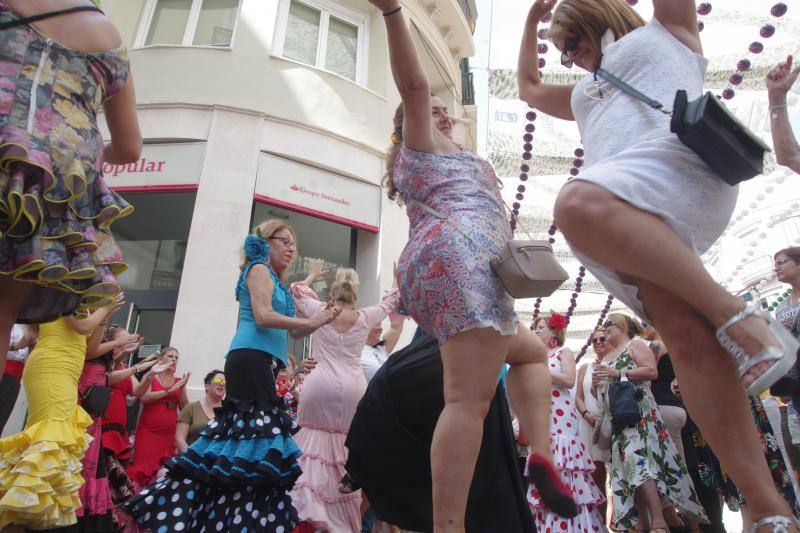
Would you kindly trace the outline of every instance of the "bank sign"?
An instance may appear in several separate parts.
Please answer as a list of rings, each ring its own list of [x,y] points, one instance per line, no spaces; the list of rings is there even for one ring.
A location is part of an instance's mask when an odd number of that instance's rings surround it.
[[[256,187],[256,200],[372,232],[378,232],[380,221],[381,189],[376,185],[360,181],[267,153],[262,153],[260,157]]]
[[[204,153],[204,143],[175,143],[171,144],[144,144],[142,153],[138,161],[126,164],[104,163],[103,168],[104,179],[110,187],[122,190],[129,188],[155,189],[162,188],[196,186],[199,182]]]

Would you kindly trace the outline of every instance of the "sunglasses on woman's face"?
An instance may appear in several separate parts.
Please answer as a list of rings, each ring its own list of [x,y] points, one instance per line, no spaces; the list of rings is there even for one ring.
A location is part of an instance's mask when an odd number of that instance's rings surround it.
[[[607,339],[608,338],[604,336],[600,336],[592,339],[592,343],[594,344],[605,343]]]
[[[569,52],[573,52],[577,50],[580,42],[580,37],[576,35],[568,37],[564,38],[564,44],[561,56],[561,64],[569,69],[573,66],[574,62],[568,55]]]
[[[618,324],[612,320],[607,320],[603,325],[603,329],[607,329],[613,326],[617,326]]]

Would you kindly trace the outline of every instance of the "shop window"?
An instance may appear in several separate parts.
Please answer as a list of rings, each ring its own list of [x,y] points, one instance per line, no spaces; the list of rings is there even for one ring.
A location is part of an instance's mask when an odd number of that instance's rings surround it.
[[[142,44],[146,46],[159,44],[230,47],[239,8],[239,0],[150,0],[148,23]]]
[[[366,49],[367,18],[364,14],[326,0],[282,0],[282,13],[278,30],[280,54],[286,58],[332,72],[358,83],[363,83],[365,78],[363,70],[365,64],[364,55]]]
[[[266,219],[277,218],[284,220],[292,227],[297,235],[298,248],[297,258],[290,267],[288,283],[302,280],[308,275],[310,260],[317,258],[325,259],[328,275],[316,282],[312,288],[324,300],[328,298],[330,285],[338,267],[355,267],[355,259],[357,231],[350,227],[303,214],[257,202],[254,205],[252,227]],[[290,338],[288,350],[299,360],[309,354],[309,339],[294,340]]]
[[[129,266],[118,278],[126,297],[126,306],[114,317],[114,321],[127,325],[130,331],[136,331],[143,334],[147,344],[168,344],[183,270],[186,249],[196,196],[194,192],[174,193],[124,193],[125,199],[136,208],[132,214],[115,222],[111,228],[115,238]]]

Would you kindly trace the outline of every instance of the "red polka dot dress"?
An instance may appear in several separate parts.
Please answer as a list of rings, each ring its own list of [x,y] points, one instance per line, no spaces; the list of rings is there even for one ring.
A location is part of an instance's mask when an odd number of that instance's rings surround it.
[[[543,533],[578,533],[603,532],[607,531],[597,506],[606,499],[593,481],[591,474],[595,467],[588,450],[579,437],[580,418],[572,395],[569,389],[553,385],[550,428],[551,446],[555,467],[559,471],[562,481],[572,490],[574,498],[579,508],[579,514],[571,519],[563,518],[555,514],[542,504],[537,491],[533,486],[529,488],[528,498],[537,530]],[[549,355],[548,365],[551,373],[561,373],[561,357],[559,348]]]

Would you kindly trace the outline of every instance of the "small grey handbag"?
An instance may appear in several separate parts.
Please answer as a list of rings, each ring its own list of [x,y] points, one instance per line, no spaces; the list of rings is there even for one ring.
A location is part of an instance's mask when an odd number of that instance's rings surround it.
[[[508,240],[498,255],[487,250],[477,242],[457,224],[440,212],[417,200],[413,200],[424,210],[431,215],[444,221],[490,256],[490,266],[501,281],[506,291],[515,299],[542,297],[550,296],[556,290],[569,278],[568,274],[555,259],[551,243],[543,240]]]

